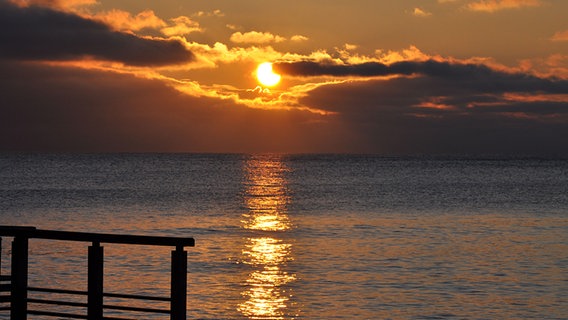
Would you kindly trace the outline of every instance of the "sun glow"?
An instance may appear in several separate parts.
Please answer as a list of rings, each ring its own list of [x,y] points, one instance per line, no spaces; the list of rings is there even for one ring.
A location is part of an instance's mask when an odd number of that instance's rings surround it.
[[[274,73],[272,67],[272,63],[266,62],[264,62],[259,65],[256,71],[256,75],[258,80],[261,84],[265,86],[270,87],[277,85],[280,81],[282,77],[278,74]]]

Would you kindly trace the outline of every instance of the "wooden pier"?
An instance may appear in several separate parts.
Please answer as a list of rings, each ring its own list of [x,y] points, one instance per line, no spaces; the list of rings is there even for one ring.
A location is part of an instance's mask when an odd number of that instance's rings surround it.
[[[193,238],[166,237],[110,234],[43,230],[30,227],[0,226],[0,267],[1,261],[2,236],[13,238],[11,260],[11,275],[0,275],[0,310],[10,310],[10,320],[24,320],[29,315],[39,315],[62,318],[95,320],[106,319],[124,319],[104,317],[104,309],[150,313],[169,314],[171,320],[185,320],[187,315],[187,252],[184,247],[193,247],[195,243]],[[112,244],[144,245],[151,246],[167,246],[175,248],[171,254],[171,270],[170,297],[162,297],[111,293],[105,293],[103,286],[104,281],[104,250],[103,243]],[[28,287],[28,245],[30,239],[40,239],[82,242],[90,243],[88,250],[87,291],[69,290],[53,288]],[[170,302],[170,309],[159,309],[108,305],[103,303],[104,297],[127,299]],[[87,303],[28,298],[28,292],[37,292],[57,294],[86,296]],[[34,306],[51,305],[86,308],[86,314],[75,314],[28,308],[30,303]]]

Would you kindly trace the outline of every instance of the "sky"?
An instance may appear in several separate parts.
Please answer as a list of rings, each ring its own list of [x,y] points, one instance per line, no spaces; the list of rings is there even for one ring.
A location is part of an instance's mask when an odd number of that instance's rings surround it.
[[[0,0],[0,152],[83,152],[364,153],[386,155],[475,155],[568,156],[568,0],[290,0],[284,1],[228,0]],[[257,66],[268,61],[281,80],[275,85],[264,84],[257,78]]]

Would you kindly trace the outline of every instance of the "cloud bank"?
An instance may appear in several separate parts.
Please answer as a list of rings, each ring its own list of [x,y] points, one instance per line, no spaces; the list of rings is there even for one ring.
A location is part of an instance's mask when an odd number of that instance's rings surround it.
[[[337,142],[350,134],[324,120],[322,116],[300,111],[268,110],[254,109],[223,99],[189,96],[178,91],[160,81],[137,78],[130,75],[11,61],[0,63],[0,85],[3,93],[0,99],[0,150],[17,152],[319,152],[332,150]]]
[[[121,62],[128,65],[145,66],[154,66],[185,63],[191,61],[195,56],[180,42],[176,40],[152,39],[138,37],[132,34],[115,31],[103,23],[88,19],[72,14],[58,11],[45,7],[32,6],[28,7],[19,7],[0,1],[0,57],[19,60],[69,60],[90,57],[97,59]]]
[[[326,76],[345,77],[349,76],[370,77],[398,75],[404,76],[417,75],[422,75],[434,78],[442,78],[453,81],[463,87],[484,92],[499,92],[511,90],[516,91],[541,91],[551,93],[568,93],[568,81],[542,78],[523,73],[512,73],[493,69],[483,64],[453,63],[445,61],[428,60],[424,61],[401,61],[390,64],[385,64],[378,62],[370,62],[358,64],[338,64],[307,61],[274,63],[273,67],[276,72],[296,76]]]
[[[568,140],[561,138],[568,135],[568,80],[553,78],[543,78],[528,74],[499,70],[480,64],[428,60],[424,61],[401,61],[389,65],[373,62],[351,65],[311,62],[279,63],[274,65],[274,69],[284,74],[307,77],[326,76],[340,77],[356,80],[315,88],[299,102],[338,115],[345,125],[358,134],[359,140],[371,150],[403,154],[413,153],[484,154],[533,154],[550,155],[567,154]]]

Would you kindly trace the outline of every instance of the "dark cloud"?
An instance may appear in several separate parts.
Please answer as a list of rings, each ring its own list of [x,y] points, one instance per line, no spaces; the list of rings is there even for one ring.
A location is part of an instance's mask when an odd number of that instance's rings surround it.
[[[191,97],[178,92],[158,81],[105,72],[48,66],[26,62],[0,62],[0,88],[0,151],[59,152],[349,152],[391,154],[477,154],[568,155],[568,104],[561,101],[528,101],[512,100],[498,93],[487,94],[455,84],[453,80],[440,77],[408,77],[324,86],[310,92],[301,102],[308,106],[336,112],[334,116],[323,116],[300,111],[267,110],[253,109],[220,99]],[[444,108],[423,107],[427,102],[448,106]]]
[[[342,65],[308,61],[275,63],[273,67],[275,72],[298,76],[334,76],[338,77],[355,76],[365,77],[399,75],[421,75],[433,78],[442,78],[447,79],[449,85],[466,87],[470,90],[476,90],[486,92],[521,91],[545,91],[551,93],[567,93],[568,81],[545,79],[522,73],[511,73],[495,70],[485,65],[479,64],[455,63],[441,61],[430,60],[426,61],[403,61],[387,64],[373,62],[351,65]]]
[[[389,64],[385,64],[377,62],[370,62],[358,64],[338,64],[331,62],[299,61],[297,62],[284,62],[274,63],[273,67],[277,72],[291,75],[304,76],[375,76],[398,75],[409,75],[418,73],[430,75],[447,76],[453,76],[473,73],[487,73],[492,71],[488,68],[483,66],[463,64],[460,65],[430,60],[428,61],[402,61]]]
[[[493,70],[486,66],[468,65],[458,65],[430,61],[423,63],[404,63],[405,70],[414,70],[417,76],[359,82],[352,82],[321,87],[311,92],[301,102],[311,107],[336,112],[346,127],[358,134],[358,138],[368,151],[383,153],[413,154],[417,153],[484,154],[568,155],[568,103],[568,82],[564,80],[539,78],[529,75],[507,73]]]
[[[337,143],[350,135],[323,117],[306,112],[251,109],[225,100],[193,97],[181,93],[159,81],[106,72],[47,66],[40,64],[13,61],[0,63],[0,89],[0,151],[33,152],[321,152],[337,150]]]
[[[178,64],[193,60],[193,54],[178,41],[139,38],[135,35],[113,31],[103,23],[83,18],[72,14],[56,11],[50,8],[34,6],[22,8],[0,0],[0,57],[18,60],[58,60],[75,59],[90,55],[99,59],[117,61],[132,65],[155,65]]]

